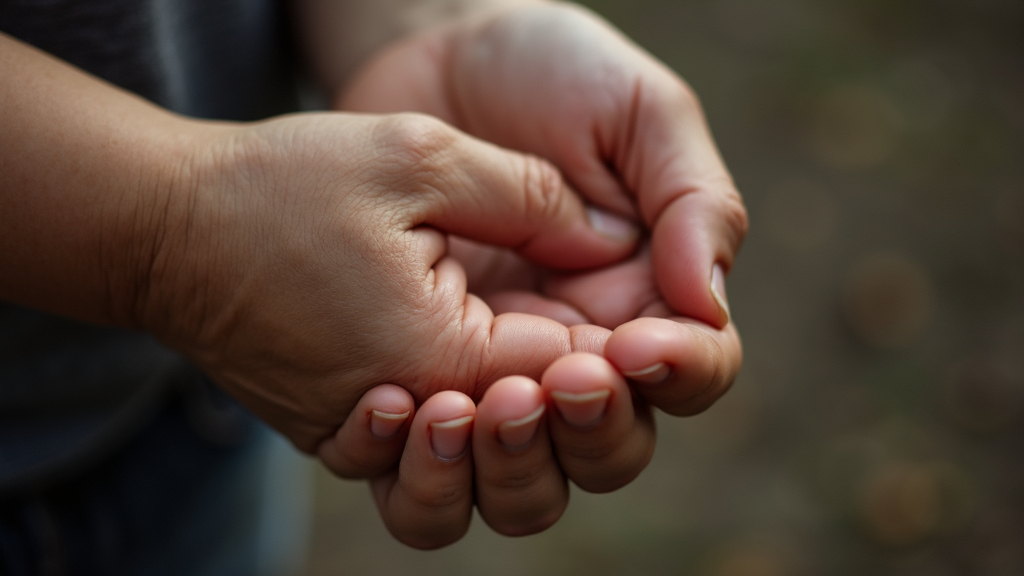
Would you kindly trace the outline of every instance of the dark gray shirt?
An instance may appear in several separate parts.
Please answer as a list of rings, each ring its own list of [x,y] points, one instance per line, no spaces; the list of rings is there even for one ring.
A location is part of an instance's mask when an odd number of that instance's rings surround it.
[[[0,30],[171,110],[190,116],[231,120],[253,120],[297,109],[295,77],[283,5],[275,0],[0,0]],[[0,496],[65,478],[120,445],[139,427],[174,382],[197,377],[182,359],[147,335],[116,328],[93,326],[0,302]]]

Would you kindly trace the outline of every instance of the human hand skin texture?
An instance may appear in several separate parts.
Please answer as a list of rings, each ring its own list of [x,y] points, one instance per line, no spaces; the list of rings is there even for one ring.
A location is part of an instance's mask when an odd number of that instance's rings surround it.
[[[614,381],[624,373],[633,381],[632,393],[618,395],[637,417],[626,426],[620,413],[606,417],[620,435],[536,433],[563,468],[524,464],[524,458],[496,448],[501,413],[511,406],[535,406],[537,393],[521,379],[515,387],[502,382],[501,403],[486,400],[476,406],[472,453],[478,462],[475,477],[476,503],[485,522],[500,533],[516,535],[541,531],[556,520],[567,503],[566,477],[588,491],[610,491],[628,483],[646,466],[655,443],[649,405],[683,416],[703,411],[727,390],[741,364],[742,351],[725,302],[724,277],[746,232],[746,213],[707,131],[698,104],[685,83],[594,16],[575,7],[536,3],[452,24],[396,44],[363,69],[337,100],[338,108],[381,112],[415,110],[431,113],[477,136],[551,159],[588,201],[633,219],[653,233],[629,260],[571,275],[535,265],[503,249],[452,237],[451,254],[467,268],[470,289],[484,298],[494,311],[526,312],[549,317],[571,326],[589,322],[615,330],[601,351],[607,359],[574,357],[552,366],[559,377],[544,378],[547,423],[566,426],[551,392],[582,386],[594,394],[615,394]],[[416,415],[413,401],[391,391],[391,411],[415,422],[384,442],[365,433],[374,417],[372,391],[343,430],[320,446],[320,455],[337,474],[373,477],[374,492],[387,527],[401,540],[419,547],[437,547],[458,539],[468,527],[474,483],[465,475],[460,485],[443,472],[445,464],[415,452],[429,443],[414,436],[430,430],[414,423],[424,418],[470,418],[471,401],[450,394],[430,399],[431,416]],[[585,466],[573,466],[573,454],[588,454]],[[522,407],[505,424],[534,413]],[[392,468],[406,446],[398,471]],[[458,484],[462,499],[450,496]],[[354,429],[360,430],[364,441],[355,440]]]
[[[582,202],[565,186],[555,168],[540,159],[507,151],[470,137],[428,116],[410,114],[379,116],[329,113],[284,117],[255,125],[212,127],[193,149],[195,153],[163,220],[162,243],[153,258],[147,285],[137,300],[135,314],[142,325],[185,354],[218,383],[308,453],[340,426],[363,392],[377,383],[401,385],[421,402],[440,390],[456,390],[478,399],[486,385],[510,373],[538,377],[549,363],[573,349],[573,333],[597,328],[569,328],[543,317],[513,313],[496,316],[479,298],[468,292],[464,267],[447,254],[447,233],[515,248],[522,256],[550,266],[586,268],[617,260],[633,251],[637,233],[624,225],[619,236],[599,234],[590,225]]]
[[[545,476],[603,492],[629,482],[645,465],[655,437],[643,426],[648,403],[678,415],[704,410],[728,388],[741,362],[740,344],[724,304],[724,279],[745,229],[745,213],[708,135],[695,99],[681,81],[590,14],[565,6],[532,5],[459,20],[397,43],[367,65],[338,100],[344,108],[373,112],[422,111],[439,117],[480,140],[424,115],[296,115],[253,125],[201,122],[176,117],[5,38],[0,63],[10,81],[1,91],[3,120],[0,266],[8,271],[0,288],[5,299],[79,318],[148,330],[185,354],[305,452],[317,452],[336,473],[359,476],[381,471],[382,463],[338,469],[342,432],[372,412],[350,411],[373,386],[397,384],[414,407],[389,457],[430,456],[431,426],[464,409],[483,422],[528,416],[502,413],[496,406],[529,405],[537,390],[526,385],[497,387],[504,402],[486,401],[487,386],[509,374],[523,375],[541,387],[547,408],[543,425],[553,430],[564,415],[550,393],[577,381],[608,390],[607,406],[625,396],[638,416],[620,438],[639,458],[606,460],[618,443],[584,450],[589,436],[550,434]],[[466,501],[455,502],[454,521],[418,520],[397,494],[418,493],[416,467],[401,465],[373,482],[385,520],[400,539],[422,547],[441,546],[461,534]],[[478,501],[487,522],[503,533],[520,534],[542,529],[556,519],[565,501],[549,481],[541,504],[519,518],[495,499]],[[493,470],[473,468],[477,481],[495,483],[523,473],[496,457]],[[554,360],[572,351],[599,353],[606,359],[570,356],[568,373],[546,384]],[[636,221],[650,232],[639,251],[635,232],[607,211]],[[585,453],[591,465],[551,467],[555,457]],[[565,68],[603,73],[568,77],[547,54],[567,54]],[[534,75],[514,92],[518,61]],[[420,539],[430,526],[446,526],[437,541]],[[614,392],[622,374],[633,381],[630,393]],[[572,188],[606,213],[586,210]],[[467,452],[453,467],[465,466],[475,454]],[[599,90],[601,81],[630,90]],[[626,422],[609,411],[610,427]],[[462,470],[457,486],[473,487]]]
[[[619,260],[635,250],[636,231],[624,223],[618,236],[594,231],[583,205],[549,163],[474,139],[432,118],[414,114],[379,116],[332,113],[289,116],[254,124],[203,122],[177,116],[102,82],[13,39],[0,35],[0,66],[9,81],[0,88],[0,111],[5,129],[0,142],[0,269],[0,298],[88,321],[116,324],[149,331],[196,362],[212,378],[307,452],[336,431],[366,389],[387,381],[407,386],[421,400],[450,387],[479,397],[476,387],[513,372],[539,376],[551,361],[573,349],[574,342],[590,342],[594,328],[569,328],[548,319],[520,314],[494,315],[479,299],[467,294],[461,265],[446,255],[446,233],[515,247],[525,256],[554,266],[591,267]]]

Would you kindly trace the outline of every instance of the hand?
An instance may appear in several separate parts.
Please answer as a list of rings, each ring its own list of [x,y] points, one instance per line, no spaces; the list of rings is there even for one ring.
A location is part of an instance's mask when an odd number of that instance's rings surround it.
[[[509,152],[466,136],[434,119],[413,114],[388,117],[333,114],[288,117],[253,126],[214,126],[197,139],[193,159],[183,171],[164,214],[163,241],[153,257],[149,283],[140,293],[137,314],[144,326],[190,357],[217,382],[308,453],[339,428],[361,395],[375,384],[394,383],[410,391],[420,403],[439,391],[452,388],[477,399],[486,385],[510,373],[538,376],[554,359],[571,351],[585,328],[570,330],[552,320],[519,314],[494,315],[482,301],[467,292],[465,272],[458,262],[447,256],[447,232],[517,249],[525,257],[558,267],[589,267],[620,259],[635,249],[635,231],[614,238],[592,230],[582,202],[567,189],[554,168],[537,158]]]
[[[558,296],[601,325],[613,327],[638,316],[660,298],[675,312],[722,329],[730,319],[724,299],[724,279],[746,230],[746,215],[740,199],[710,137],[696,99],[681,79],[590,13],[571,5],[541,3],[462,20],[398,43],[368,64],[336,102],[343,109],[383,112],[414,110],[435,115],[470,133],[503,146],[535,154],[553,161],[577,190],[595,204],[641,219],[651,231],[650,262],[654,268],[645,275],[603,275],[598,282],[603,290],[593,290],[594,278],[559,283]],[[657,286],[653,292],[633,281],[640,276]]]
[[[459,540],[468,528],[475,503],[484,521],[497,532],[514,537],[544,530],[558,519],[568,504],[567,478],[591,492],[609,492],[631,481],[648,464],[654,448],[655,433],[652,412],[643,400],[634,398],[624,380],[608,362],[595,354],[572,354],[556,360],[544,373],[540,383],[517,375],[494,382],[476,406],[469,397],[454,391],[439,392],[417,410],[410,395],[399,387],[381,386],[368,392],[335,438],[339,452],[320,450],[328,464],[337,470],[358,462],[362,466],[401,455],[400,465],[371,480],[371,487],[384,523],[397,539],[416,548],[436,548]],[[381,420],[380,413],[393,414],[397,417]]]
[[[434,114],[478,136],[552,159],[580,191],[593,202],[628,215],[638,215],[652,230],[652,242],[627,262],[575,275],[553,275],[501,249],[453,241],[452,252],[468,269],[472,290],[484,296],[494,310],[529,312],[554,318],[568,325],[590,321],[616,330],[602,350],[613,366],[632,379],[639,405],[649,402],[675,415],[695,414],[707,408],[731,385],[743,355],[725,300],[724,278],[746,229],[746,213],[706,129],[697,102],[681,80],[592,16],[573,8],[548,6],[498,14],[488,19],[467,21],[400,43],[371,63],[337,101],[339,108],[373,111],[416,110]],[[634,476],[619,471],[614,461],[593,459],[594,476],[609,479],[607,488],[619,487]],[[406,475],[412,443],[397,474],[411,486],[432,481],[423,468]],[[532,527],[508,527],[499,519],[487,522],[505,534],[542,529],[551,516]],[[407,523],[382,506],[385,521],[399,537]],[[346,434],[341,430],[327,453],[346,453]],[[501,476],[500,467],[477,467],[477,475]],[[549,496],[554,519],[560,512],[556,489]],[[393,444],[390,457],[396,459],[405,437]]]
[[[474,502],[490,528],[514,537],[543,531],[559,519],[567,504],[566,478],[590,492],[609,492],[628,484],[646,467],[654,450],[655,434],[647,397],[674,414],[690,414],[704,410],[725,391],[735,374],[718,372],[719,358],[692,354],[715,347],[737,355],[735,335],[713,330],[692,321],[644,318],[625,324],[612,334],[595,327],[575,333],[573,349],[600,352],[641,364],[657,361],[684,367],[675,369],[675,381],[705,384],[701,387],[665,385],[670,372],[664,367],[632,381],[633,395],[618,371],[607,360],[595,354],[572,354],[556,360],[544,373],[539,387],[532,379],[514,376],[493,383],[477,406],[464,394],[448,391],[437,393],[417,410],[414,398],[400,386],[382,385],[368,391],[335,435],[321,443],[316,453],[331,470],[344,477],[368,477],[384,523],[398,540],[419,548],[436,548],[459,540],[468,528]],[[631,348],[644,340],[644,348]]]
[[[453,244],[453,252],[466,265],[473,290],[483,295],[496,312],[532,312],[571,324],[586,321],[616,330],[604,355],[615,367],[640,384],[636,389],[655,405],[673,414],[690,414],[705,408],[727,389],[743,361],[739,337],[729,318],[724,281],[747,227],[745,209],[714,146],[695,97],[681,79],[590,13],[572,5],[540,3],[458,21],[400,42],[371,61],[335,101],[340,108],[378,112],[416,110],[437,116],[472,134],[508,147],[537,154],[554,162],[583,196],[603,207],[640,218],[651,233],[650,244],[629,261],[574,275],[553,276],[491,247]],[[714,364],[706,373],[691,369],[709,360]]]

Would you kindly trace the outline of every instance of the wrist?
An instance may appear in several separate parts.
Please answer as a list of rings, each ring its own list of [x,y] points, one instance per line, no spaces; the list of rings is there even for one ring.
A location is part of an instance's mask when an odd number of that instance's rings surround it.
[[[129,190],[122,217],[112,225],[120,234],[111,237],[110,253],[117,255],[110,267],[110,300],[115,308],[115,322],[149,332],[172,346],[181,347],[197,333],[204,310],[214,298],[211,275],[216,272],[214,249],[218,242],[218,222],[223,226],[230,199],[218,194],[218,181],[231,168],[226,165],[233,156],[230,134],[238,129],[232,124],[172,117],[139,157],[141,180],[135,190]]]
[[[138,145],[133,159],[134,171],[113,200],[118,207],[104,227],[108,231],[103,237],[102,253],[110,256],[102,260],[111,322],[139,329],[157,331],[165,318],[171,315],[170,304],[163,295],[174,292],[170,285],[185,269],[184,259],[189,249],[199,249],[190,240],[195,222],[200,175],[207,171],[210,133],[215,130],[215,124],[168,115],[149,126],[148,133]]]
[[[158,249],[168,217],[174,211],[191,149],[202,124],[183,119],[86,74],[40,51],[0,34],[0,111],[0,243],[0,299],[38,309],[91,322],[139,327],[132,305],[146,284],[146,261]]]

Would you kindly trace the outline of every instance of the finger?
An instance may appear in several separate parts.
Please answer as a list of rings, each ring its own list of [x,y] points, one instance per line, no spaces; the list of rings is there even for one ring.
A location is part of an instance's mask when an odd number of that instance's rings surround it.
[[[441,390],[458,390],[478,401],[490,384],[505,376],[522,375],[538,380],[551,361],[571,352],[578,341],[587,346],[587,350],[600,351],[610,331],[604,328],[575,326],[571,329],[557,321],[537,315],[520,313],[505,313],[495,316],[489,306],[480,298],[466,292],[466,276],[463,267],[451,257],[444,257],[434,265],[428,280],[431,284],[429,298],[417,303],[416,312],[424,311],[424,319],[411,327],[417,338],[404,348],[404,363],[399,367],[405,374],[387,375],[387,381],[397,382],[411,392],[420,403]]]
[[[488,389],[478,408],[473,440],[477,503],[482,518],[493,530],[508,536],[528,535],[542,531],[551,526],[563,514],[568,502],[568,486],[552,450],[546,427],[544,414],[546,407],[542,390],[535,381],[521,376],[512,376],[498,381]]]
[[[515,312],[540,316],[554,320],[566,326],[571,326],[589,323],[589,319],[572,306],[563,301],[546,298],[534,292],[520,291],[505,291],[488,295],[484,299],[496,314]]]
[[[611,331],[601,327],[583,324],[569,328],[553,320],[529,314],[507,313],[494,317],[488,338],[479,342],[480,349],[474,354],[481,359],[475,381],[483,385],[477,389],[481,392],[490,384],[505,376],[520,375],[539,380],[546,369],[558,358],[575,351],[600,353]]]
[[[624,379],[605,359],[593,354],[572,354],[553,363],[544,374],[541,384],[551,411],[549,418],[550,435],[561,467],[568,477],[582,489],[592,492],[608,492],[628,484],[645,468],[653,454],[655,439],[653,417],[646,404],[634,404],[629,388]]]
[[[453,543],[465,534],[470,524],[473,502],[473,462],[470,446],[475,407],[471,399],[459,392],[445,391],[434,395],[425,402],[414,417],[398,470],[374,479],[371,487],[378,509],[387,528],[395,538],[412,547],[423,549],[433,549]]]
[[[623,163],[625,180],[637,194],[642,215],[652,230],[652,259],[657,284],[667,303],[681,315],[694,317],[720,329],[729,322],[729,311],[725,298],[724,281],[747,230],[747,216],[742,200],[717,152],[695,96],[679,79],[667,77],[663,82],[655,83],[637,94],[637,125],[636,138]]]
[[[570,328],[570,332],[571,348],[572,352],[585,352],[600,355],[602,354],[606,343],[612,332],[605,328],[593,325],[578,325]]]
[[[427,225],[474,240],[515,248],[525,256],[543,264],[565,268],[583,268],[609,263],[628,255],[634,248],[638,235],[638,228],[626,219],[586,206],[566,184],[556,168],[540,158],[506,150],[469,136],[431,117],[413,114],[401,114],[389,118],[381,132],[382,153],[397,158],[408,174],[401,179],[409,184],[404,193],[415,192],[412,197],[418,208],[412,212],[410,226]]]
[[[604,349],[604,357],[634,383],[634,390],[654,406],[674,415],[692,415],[705,410],[727,391],[736,377],[742,363],[742,349],[738,334],[731,323],[723,330],[717,330],[694,320],[676,317],[672,318],[640,318],[618,327],[608,339]]]
[[[378,475],[395,466],[401,457],[409,429],[408,425],[415,410],[413,397],[401,387],[383,383],[366,392],[334,435],[321,442],[316,451],[318,457],[335,474],[344,478],[367,478]]]
[[[564,122],[521,122],[512,130],[489,130],[486,122],[469,122],[464,110],[457,110],[449,98],[428,96],[453,94],[452,86],[446,83],[448,76],[442,68],[448,59],[436,57],[436,50],[424,50],[418,46],[409,43],[396,46],[378,56],[373,64],[364,68],[335,102],[336,109],[376,113],[414,111],[428,114],[483,138],[510,148],[528,150],[547,158],[556,158],[580,190],[585,190],[589,199],[618,213],[635,216],[635,209],[618,178],[598,154],[558,154],[579,149],[578,141],[589,136],[592,129],[566,129],[565,119],[579,115],[577,101],[573,98],[544,103],[548,110],[557,105],[567,109],[554,112]],[[535,110],[530,109],[530,99],[517,91],[532,91],[528,83],[518,81],[525,77],[546,76],[534,68],[529,73],[493,74],[486,87],[504,95],[510,102],[501,107],[501,114],[509,118],[529,118],[535,116]],[[462,98],[484,102],[498,102],[493,93],[462,94]],[[516,85],[498,84],[503,77],[518,80]],[[557,69],[546,74],[564,78],[564,71]],[[560,26],[548,16],[544,17],[549,25]],[[529,136],[515,136],[518,130],[528,132]],[[513,59],[514,65],[521,65],[524,59]],[[468,86],[460,83],[459,89],[465,90]],[[524,108],[509,109],[509,104]]]
[[[582,273],[553,276],[544,283],[544,294],[572,306],[597,325],[613,328],[637,317],[644,308],[653,302],[660,300],[655,284],[648,250],[642,249],[632,258],[595,271]]]
[[[449,235],[447,244],[448,254],[461,263],[465,269],[468,281],[468,287],[471,292],[484,296],[498,291],[509,290],[520,290],[533,291],[537,289],[543,270],[534,263],[528,261],[510,249],[473,242],[457,236]]]

